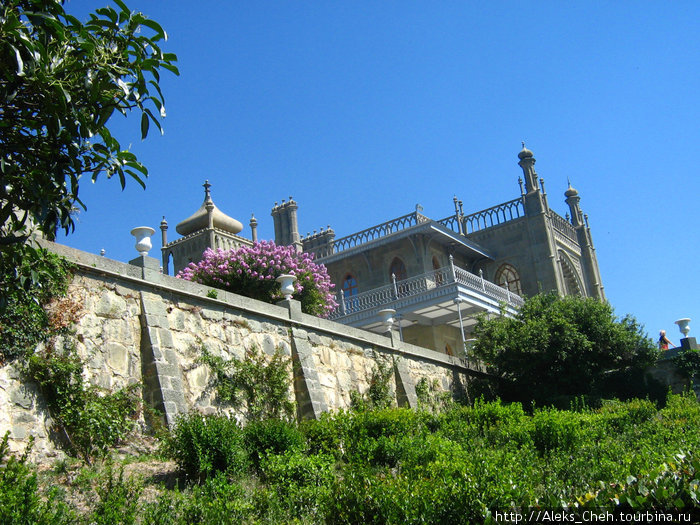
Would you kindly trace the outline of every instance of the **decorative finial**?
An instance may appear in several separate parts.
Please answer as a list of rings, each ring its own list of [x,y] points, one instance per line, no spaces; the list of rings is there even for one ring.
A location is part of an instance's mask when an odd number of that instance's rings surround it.
[[[523,141],[521,141],[522,148],[525,149],[525,142]]]
[[[210,191],[211,185],[208,180],[205,180],[205,182],[203,186],[205,190],[205,201],[207,202],[211,201],[211,195]]]

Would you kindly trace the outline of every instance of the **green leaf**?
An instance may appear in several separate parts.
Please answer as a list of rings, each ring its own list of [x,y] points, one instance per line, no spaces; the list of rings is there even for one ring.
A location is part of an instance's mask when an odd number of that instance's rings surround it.
[[[173,64],[167,63],[163,63],[162,62],[161,67],[170,71],[176,75],[179,76],[179,69],[175,66]]]
[[[113,0],[115,4],[117,4],[123,12],[128,13],[130,13],[130,10],[122,0]]]
[[[142,115],[141,122],[141,134],[143,140],[147,137],[149,128],[149,119],[148,114],[144,112]]]
[[[155,31],[160,38],[165,38],[166,36],[165,32],[160,24],[159,24],[153,20],[144,17],[144,19],[140,21],[141,25],[146,26]]]

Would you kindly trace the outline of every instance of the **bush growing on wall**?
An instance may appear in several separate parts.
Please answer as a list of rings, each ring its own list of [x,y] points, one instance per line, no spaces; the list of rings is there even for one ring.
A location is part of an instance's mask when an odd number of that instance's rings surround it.
[[[74,305],[60,302],[65,295],[70,281],[72,267],[67,261],[45,250],[35,250],[30,258],[25,258],[15,272],[22,275],[33,275],[34,281],[41,281],[41,285],[32,287],[28,285],[28,289],[7,287],[0,299],[0,362],[26,358],[31,355],[39,343],[45,343],[58,334],[65,333],[75,314]],[[0,275],[0,284],[11,281],[13,277],[6,275]]]
[[[244,246],[235,250],[208,249],[199,263],[191,263],[179,273],[177,277],[218,288],[266,302],[273,303],[283,298],[279,285],[275,280],[279,275],[288,274],[296,276],[294,297],[301,302],[303,312],[324,317],[338,307],[332,292],[333,287],[325,267],[313,262],[313,254],[297,253],[292,246],[277,246],[272,241],[260,241],[250,247]]]
[[[82,458],[89,464],[95,458],[106,454],[109,448],[123,441],[134,428],[139,406],[136,384],[111,393],[88,383],[83,376],[84,362],[78,355],[74,347],[68,344],[62,348],[51,347],[41,352],[34,353],[28,360],[25,370],[26,376],[38,384],[57,428],[63,432],[67,451]]]

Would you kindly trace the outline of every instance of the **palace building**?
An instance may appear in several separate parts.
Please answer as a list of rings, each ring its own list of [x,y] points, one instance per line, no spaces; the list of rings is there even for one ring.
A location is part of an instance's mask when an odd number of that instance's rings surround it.
[[[517,157],[524,176],[519,179],[520,195],[513,200],[470,214],[464,214],[462,202],[454,197],[454,214],[438,220],[423,215],[419,206],[412,212],[341,238],[330,227],[302,238],[299,233],[296,202],[291,198],[272,208],[276,244],[296,246],[297,250],[315,253],[316,261],[325,264],[336,287],[340,306],[330,317],[337,322],[379,332],[387,330],[377,312],[394,309],[395,328],[407,342],[455,355],[463,355],[478,313],[512,315],[523,302],[522,297],[553,290],[563,295],[576,295],[604,300],[604,292],[587,216],[581,211],[579,194],[570,184],[564,196],[569,212],[563,217],[550,209],[543,181],[536,173],[534,154],[524,146]],[[212,202],[209,184],[205,182],[205,201],[195,214],[178,224],[177,230],[183,237],[167,243],[167,222],[161,223],[163,267],[166,273],[172,259],[174,273],[200,258],[205,248],[232,248],[257,241],[257,219],[251,218],[252,240],[240,237],[241,223],[223,214]]]

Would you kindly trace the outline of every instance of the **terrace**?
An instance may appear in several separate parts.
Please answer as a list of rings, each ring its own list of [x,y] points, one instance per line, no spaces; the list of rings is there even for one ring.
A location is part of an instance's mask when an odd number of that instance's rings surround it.
[[[507,315],[514,315],[523,302],[521,297],[484,279],[482,275],[476,275],[455,265],[450,257],[450,265],[427,273],[399,281],[394,278],[390,284],[355,295],[339,298],[340,306],[329,319],[377,332],[385,331],[378,314],[381,309],[390,308],[396,310],[397,324],[401,329],[416,324],[429,326],[448,325],[463,331],[475,323],[475,315],[482,312],[497,314],[504,310]]]

